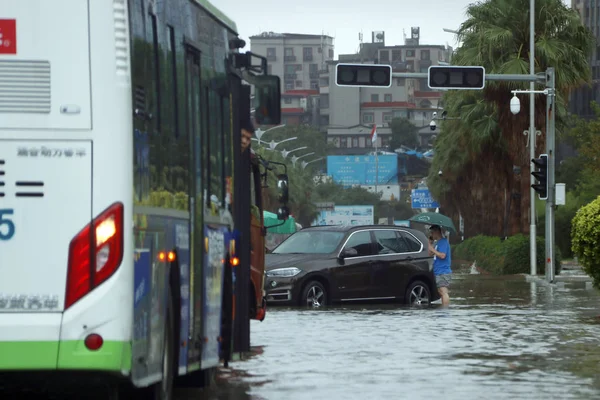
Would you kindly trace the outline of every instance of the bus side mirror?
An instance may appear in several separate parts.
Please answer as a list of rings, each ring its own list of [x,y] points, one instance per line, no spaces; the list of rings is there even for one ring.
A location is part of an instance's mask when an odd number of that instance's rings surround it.
[[[277,178],[277,182],[278,200],[282,205],[286,205],[289,200],[289,185],[288,176],[285,174],[280,174]]]
[[[255,89],[255,120],[258,125],[279,125],[281,122],[281,94],[280,77],[273,75],[260,75],[254,77],[253,82]]]
[[[289,217],[290,212],[288,207],[286,206],[280,206],[277,213],[278,220],[281,220],[286,221]]]

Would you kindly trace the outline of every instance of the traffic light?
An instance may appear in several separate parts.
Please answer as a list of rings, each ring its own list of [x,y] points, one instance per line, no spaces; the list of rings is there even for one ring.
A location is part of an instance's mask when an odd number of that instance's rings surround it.
[[[464,90],[483,89],[485,86],[485,68],[481,66],[430,66],[428,70],[428,86],[432,89],[466,89]]]
[[[532,159],[532,161],[535,165],[537,167],[537,171],[530,172],[536,179],[539,182],[530,186],[538,193],[540,200],[546,200],[548,197],[548,154],[542,154],[536,159]]]
[[[364,87],[382,87],[389,88],[392,84],[392,68],[390,65],[374,64],[349,64],[341,63],[336,65],[336,82],[337,86]]]

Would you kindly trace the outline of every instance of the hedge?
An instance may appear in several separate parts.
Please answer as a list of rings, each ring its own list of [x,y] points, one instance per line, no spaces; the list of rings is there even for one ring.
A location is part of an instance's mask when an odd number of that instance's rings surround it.
[[[507,238],[504,242],[497,237],[492,237],[480,235],[466,240],[453,248],[452,258],[456,260],[461,260],[476,261],[478,266],[493,274],[502,275],[511,274],[530,273],[530,253],[529,236],[520,234]],[[545,274],[545,242],[543,238],[537,236],[536,240],[537,254],[536,252],[537,263],[537,274],[541,275]],[[560,274],[562,266],[561,264],[562,258],[560,249],[556,246],[555,251],[555,274]]]
[[[572,249],[585,272],[592,278],[594,286],[600,290],[600,195],[597,199],[579,209],[572,222]]]

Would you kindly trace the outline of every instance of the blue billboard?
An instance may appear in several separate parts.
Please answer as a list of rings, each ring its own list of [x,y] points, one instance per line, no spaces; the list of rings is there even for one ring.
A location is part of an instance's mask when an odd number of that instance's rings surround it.
[[[429,190],[430,189],[413,189],[411,195],[411,203],[413,209],[430,208],[440,208],[439,204],[433,199]]]
[[[352,156],[327,156],[327,170],[328,175],[333,177],[333,180],[345,186],[358,185],[374,185],[376,178],[376,157],[372,155]],[[378,155],[378,175],[377,184],[398,184],[398,155]]]

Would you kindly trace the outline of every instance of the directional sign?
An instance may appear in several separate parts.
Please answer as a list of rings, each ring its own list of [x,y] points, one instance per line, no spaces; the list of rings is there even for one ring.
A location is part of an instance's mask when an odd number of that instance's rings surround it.
[[[316,202],[315,205],[318,211],[334,211],[335,209],[335,203],[333,202]]]
[[[411,193],[411,203],[413,209],[430,208],[439,208],[440,206],[431,196],[429,189],[413,189]]]
[[[398,180],[398,155],[379,155],[377,162],[375,156],[365,155],[354,155],[352,156],[327,156],[327,167],[328,175],[332,177],[334,181],[340,183],[345,186],[360,185],[374,185],[377,177],[377,183],[381,185],[388,184],[397,184]]]

